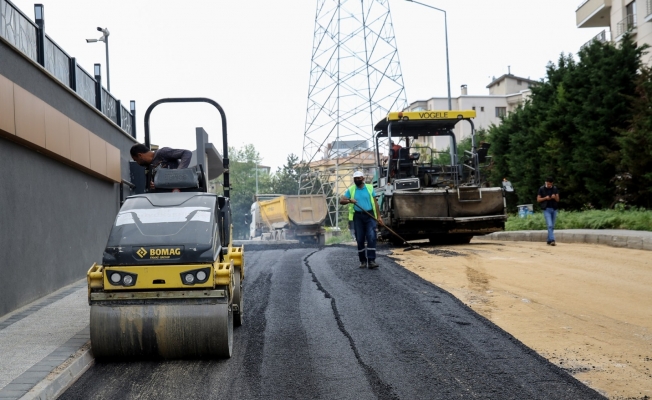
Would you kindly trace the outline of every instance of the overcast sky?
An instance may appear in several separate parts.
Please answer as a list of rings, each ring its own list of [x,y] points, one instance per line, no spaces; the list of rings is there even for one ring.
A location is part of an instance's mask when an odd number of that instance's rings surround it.
[[[45,7],[45,31],[88,72],[93,72],[93,63],[101,63],[105,74],[105,51],[103,43],[86,44],[85,39],[101,37],[96,27],[107,27],[110,31],[111,92],[124,103],[136,99],[138,118],[138,140],[143,141],[143,116],[148,104],[162,97],[203,96],[216,100],[226,111],[230,146],[239,147],[252,142],[261,154],[261,164],[277,167],[283,165],[288,153],[302,154],[302,150],[316,4],[316,0],[209,0],[170,1],[166,0],[40,0]],[[581,0],[420,0],[424,3],[447,10],[452,97],[459,96],[461,84],[468,84],[469,94],[488,94],[486,87],[493,77],[506,73],[509,64],[513,74],[538,80],[544,77],[546,64],[557,59],[561,53],[576,53],[580,46],[597,34],[601,29],[577,29],[575,23],[575,11]],[[403,0],[389,0],[408,102],[447,95],[443,13]],[[206,129],[212,141],[221,149],[220,121],[217,112],[208,105],[183,106],[161,105],[151,114],[152,142],[164,146],[195,149],[194,128],[200,125]],[[34,1],[12,0],[32,20]]]

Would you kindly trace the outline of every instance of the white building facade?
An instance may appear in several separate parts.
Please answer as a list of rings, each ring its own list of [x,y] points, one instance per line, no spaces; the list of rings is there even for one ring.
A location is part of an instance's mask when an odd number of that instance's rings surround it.
[[[500,125],[502,117],[513,111],[519,104],[523,104],[531,95],[530,87],[537,84],[537,81],[519,77],[511,74],[506,74],[493,80],[487,87],[489,91],[489,95],[469,95],[466,85],[462,85],[460,96],[451,99],[451,106],[453,110],[476,110],[476,117],[473,121],[476,130],[488,128],[492,125]],[[430,99],[413,102],[408,106],[407,111],[433,110],[448,110],[448,97],[434,97]],[[420,144],[442,150],[449,146],[449,140],[445,138],[430,137],[417,140]],[[455,132],[457,142],[469,136],[471,129],[469,123],[461,122],[456,125]]]
[[[630,31],[638,46],[645,44],[652,45],[652,1],[648,0],[584,0],[576,10],[576,23],[578,28],[589,28],[604,27],[604,30],[587,42],[588,45],[593,40],[618,42],[626,32]],[[649,64],[652,56],[649,51],[643,58],[644,63]]]

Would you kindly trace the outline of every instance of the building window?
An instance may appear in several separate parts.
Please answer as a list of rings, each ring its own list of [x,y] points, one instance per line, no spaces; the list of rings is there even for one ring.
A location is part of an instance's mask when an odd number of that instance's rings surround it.
[[[626,5],[626,14],[627,30],[631,29],[636,26],[636,3],[637,2],[633,1]]]
[[[484,112],[484,107],[481,107],[481,112]]]
[[[517,80],[517,85],[522,85],[522,81],[521,80]]]
[[[472,110],[475,111],[476,109],[475,105],[474,107],[473,105]]]
[[[495,116],[498,117],[504,117],[506,114],[506,107],[496,107],[495,110]]]

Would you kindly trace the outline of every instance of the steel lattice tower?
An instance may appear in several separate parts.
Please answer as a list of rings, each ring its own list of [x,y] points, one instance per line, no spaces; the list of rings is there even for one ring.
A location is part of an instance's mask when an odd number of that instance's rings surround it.
[[[321,184],[320,193],[330,193],[329,210],[337,209],[337,196],[345,179],[365,162],[356,160],[355,155],[373,150],[373,126],[391,110],[403,110],[407,105],[403,80],[388,0],[317,0],[313,45],[302,160],[310,164],[312,175]],[[334,168],[318,168],[319,161],[334,164]],[[340,144],[354,145],[345,154],[339,149]],[[331,224],[336,223],[338,217],[330,212]],[[361,158],[369,157],[372,153],[368,153]]]

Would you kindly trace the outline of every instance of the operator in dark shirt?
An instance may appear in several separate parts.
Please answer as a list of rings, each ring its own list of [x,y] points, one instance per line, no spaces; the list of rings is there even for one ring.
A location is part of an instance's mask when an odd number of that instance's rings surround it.
[[[155,151],[151,151],[149,148],[142,144],[136,144],[130,148],[130,152],[132,159],[141,166],[155,168],[159,166],[170,169],[174,169],[187,168],[191,160],[192,152],[188,150],[180,149],[174,149],[166,147],[161,148]]]

